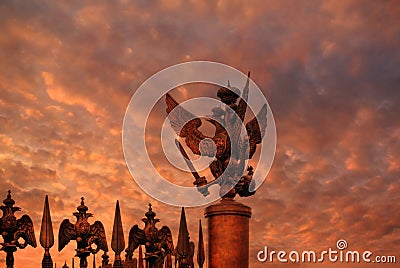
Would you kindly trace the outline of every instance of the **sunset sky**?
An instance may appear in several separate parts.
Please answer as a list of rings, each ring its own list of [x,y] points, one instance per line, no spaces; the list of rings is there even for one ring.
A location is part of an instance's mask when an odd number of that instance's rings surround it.
[[[105,226],[109,248],[116,200],[120,201],[125,240],[132,225],[140,224],[150,201],[161,222],[172,229],[176,244],[180,208],[166,205],[148,196],[137,186],[127,168],[122,149],[122,124],[126,108],[136,89],[153,74],[171,65],[194,60],[204,60],[224,63],[244,72],[251,71],[253,80],[263,91],[274,114],[277,133],[276,155],[271,171],[255,196],[239,200],[253,208],[253,215],[250,221],[250,267],[333,267],[329,263],[285,265],[258,263],[256,255],[265,245],[272,249],[320,251],[336,247],[337,239],[346,239],[350,250],[370,250],[376,255],[395,255],[400,262],[400,5],[397,1],[209,1],[165,0],[161,1],[9,1],[0,2],[0,200],[4,199],[10,189],[17,206],[23,209],[15,215],[29,214],[33,219],[38,247],[15,252],[15,268],[39,268],[44,252],[39,243],[39,233],[45,195],[48,194],[55,236],[62,220],[68,218],[75,223],[73,215],[82,195],[94,218],[90,221],[101,220]],[[204,207],[186,209],[191,238],[197,243],[198,220],[203,218]],[[65,260],[70,264],[76,244],[74,240],[59,254],[57,240],[50,254],[60,268]],[[204,94],[198,90],[174,91],[174,97],[180,101],[196,96],[216,97],[215,87],[204,87]],[[148,123],[148,128],[156,128],[166,115],[162,102]],[[153,143],[149,148],[154,162],[163,163]],[[174,174],[173,168],[160,166],[160,173]],[[0,266],[5,268],[5,253],[0,251]],[[191,174],[171,179],[192,181]],[[370,264],[366,267],[395,267],[395,265]],[[343,267],[365,267],[365,265],[342,264]]]

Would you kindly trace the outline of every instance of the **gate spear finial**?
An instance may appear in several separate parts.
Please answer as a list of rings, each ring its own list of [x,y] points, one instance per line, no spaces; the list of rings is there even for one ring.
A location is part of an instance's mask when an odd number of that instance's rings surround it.
[[[121,259],[120,254],[125,248],[125,243],[123,231],[122,222],[120,212],[119,201],[117,200],[115,212],[114,222],[113,229],[111,247],[112,249],[115,253],[114,268],[122,268],[123,264]]]
[[[50,249],[54,244],[54,237],[51,217],[48,198],[48,195],[46,195],[45,198],[44,208],[43,212],[41,228],[40,235],[40,242],[41,246],[45,249],[44,255],[42,261],[42,268],[52,268],[53,264],[51,256],[49,251]]]

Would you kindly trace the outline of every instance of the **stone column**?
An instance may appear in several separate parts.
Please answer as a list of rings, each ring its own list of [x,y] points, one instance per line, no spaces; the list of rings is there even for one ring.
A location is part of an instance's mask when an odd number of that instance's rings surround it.
[[[251,208],[238,202],[237,202],[230,198],[223,198],[219,203],[208,206],[205,210],[205,216],[208,220],[208,240],[209,244],[208,249],[208,268],[245,268],[249,267],[249,220],[251,216]]]

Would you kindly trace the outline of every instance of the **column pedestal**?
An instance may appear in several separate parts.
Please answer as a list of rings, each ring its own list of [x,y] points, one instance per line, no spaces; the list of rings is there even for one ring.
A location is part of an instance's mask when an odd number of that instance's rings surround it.
[[[205,210],[205,216],[208,220],[208,268],[245,268],[249,267],[249,220],[251,216],[251,208],[233,200],[233,199],[224,198],[219,203],[208,206]]]

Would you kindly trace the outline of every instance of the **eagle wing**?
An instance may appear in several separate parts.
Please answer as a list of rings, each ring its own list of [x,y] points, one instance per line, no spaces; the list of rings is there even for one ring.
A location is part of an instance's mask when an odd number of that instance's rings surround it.
[[[103,250],[104,252],[108,252],[108,247],[107,243],[105,230],[103,225],[100,221],[96,221],[91,225],[90,230],[91,236],[95,238],[93,241],[97,246],[97,248]]]
[[[127,253],[133,253],[141,244],[145,244],[145,234],[143,230],[139,229],[138,225],[136,224],[130,229],[128,241],[128,247],[126,250]]]
[[[76,239],[76,233],[73,223],[72,225],[68,219],[64,219],[61,224],[59,229],[58,240],[58,251],[60,251],[72,240]]]
[[[24,245],[30,245],[35,248],[36,248],[37,245],[34,230],[33,223],[31,219],[28,215],[24,215],[19,219],[17,221],[16,230],[16,235],[17,235],[16,239],[18,240],[19,237],[22,237],[25,241]]]
[[[205,135],[198,129],[202,124],[201,120],[197,117],[182,107],[171,95],[167,93],[166,96],[166,102],[167,106],[166,110],[171,126],[174,130],[180,137],[185,138],[186,145],[189,147],[194,154],[201,155],[199,145],[202,140],[209,137]],[[208,156],[213,156],[213,150],[214,146],[210,143],[203,143],[202,146],[202,153]]]
[[[172,235],[171,231],[168,226],[163,226],[158,232],[158,238],[160,239],[162,246],[166,252],[166,254],[171,254],[174,252],[174,248]]]
[[[265,134],[265,130],[267,126],[267,106],[265,103],[263,106],[257,115],[257,116],[247,123],[246,126],[247,133],[249,140],[249,148],[250,146],[249,155],[249,159],[251,159],[254,154],[255,153],[257,144],[260,144]]]

